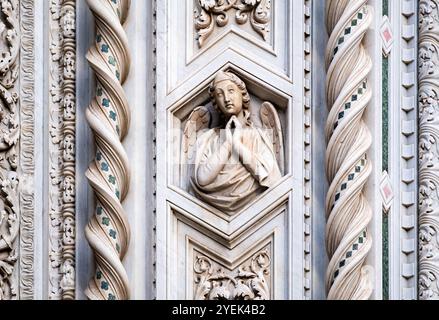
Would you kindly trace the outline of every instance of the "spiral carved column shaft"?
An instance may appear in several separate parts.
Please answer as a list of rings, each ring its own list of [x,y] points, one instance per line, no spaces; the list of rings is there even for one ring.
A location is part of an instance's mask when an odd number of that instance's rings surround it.
[[[370,268],[365,266],[365,260],[372,246],[372,240],[367,227],[372,217],[372,211],[364,194],[364,187],[372,171],[372,164],[367,155],[372,139],[371,134],[363,119],[365,111],[372,97],[371,87],[367,79],[372,67],[372,62],[363,44],[364,37],[372,21],[372,12],[366,0],[328,0],[326,9],[329,38],[326,54],[327,77],[326,88],[329,113],[326,128],[327,143],[326,158],[326,172],[330,184],[326,200],[327,223],[326,228],[326,242],[329,261],[326,276],[327,299],[369,299],[372,291]]]
[[[128,158],[121,142],[124,138],[129,127],[130,115],[127,99],[122,86],[129,72],[130,62],[127,37],[123,28],[129,9],[130,0],[86,0],[95,18],[96,30],[95,44],[89,50],[87,58],[96,76],[96,94],[86,112],[87,119],[95,137],[96,147],[96,155],[94,160],[90,165],[86,174],[96,196],[96,210],[85,230],[87,239],[94,253],[96,268],[93,278],[90,280],[86,294],[90,299],[99,299],[114,300],[129,299],[129,284],[127,275],[122,262],[128,248],[130,231],[122,204],[128,192],[129,180]]]

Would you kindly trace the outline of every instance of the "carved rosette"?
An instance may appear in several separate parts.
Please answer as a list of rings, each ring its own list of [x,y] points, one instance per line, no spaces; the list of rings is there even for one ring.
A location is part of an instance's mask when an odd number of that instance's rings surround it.
[[[18,188],[17,164],[18,160],[19,126],[18,93],[16,85],[19,73],[18,57],[20,48],[19,4],[18,0],[1,1],[0,26],[0,40],[2,44],[2,52],[0,60],[0,164],[0,300],[17,299],[19,294],[17,276],[17,260],[19,252],[18,238],[20,227]]]
[[[363,43],[363,39],[372,21],[372,13],[365,0],[331,0],[326,4],[327,28],[330,36],[326,53],[327,77],[326,88],[329,113],[326,128],[326,134],[328,142],[326,153],[326,171],[330,186],[327,194],[326,205],[327,218],[326,233],[327,252],[330,259],[326,275],[327,299],[369,299],[372,292],[371,277],[369,267],[365,267],[364,262],[371,248],[372,242],[368,227],[372,217],[372,212],[364,193],[364,187],[372,171],[372,165],[367,156],[371,143],[371,134],[363,119],[364,112],[371,100],[372,92],[367,79],[373,65]]]
[[[250,261],[241,265],[234,273],[225,271],[223,267],[219,266],[208,257],[201,255],[197,256],[194,265],[195,283],[196,285],[194,295],[195,300],[266,300],[270,299],[270,291],[269,287],[270,275],[270,266],[271,262],[268,248],[264,249],[253,256]]]
[[[89,50],[87,58],[96,76],[96,94],[86,112],[86,116],[90,126],[94,133],[96,145],[96,155],[94,160],[90,165],[86,175],[95,193],[96,199],[96,210],[85,230],[87,239],[94,252],[96,270],[90,282],[85,294],[91,299],[120,300],[129,298],[129,280],[122,261],[127,251],[129,242],[129,226],[121,203],[126,197],[129,186],[129,174],[128,159],[121,142],[124,138],[129,127],[130,113],[127,99],[122,86],[126,79],[129,72],[130,62],[127,37],[123,28],[129,10],[130,0],[86,0],[95,18],[96,30],[95,44]]]
[[[439,187],[439,0],[422,0],[419,5],[419,136],[419,298],[425,300],[439,300],[439,197],[438,193]]]
[[[206,40],[213,32],[216,24],[219,27],[223,27],[227,25],[229,21],[229,16],[231,9],[235,9],[235,19],[237,24],[242,25],[249,21],[253,29],[257,33],[265,40],[267,40],[269,32],[269,25],[271,18],[270,12],[271,8],[271,0],[198,0],[200,9],[195,16],[195,28],[197,31],[197,38],[199,47],[202,47]]]

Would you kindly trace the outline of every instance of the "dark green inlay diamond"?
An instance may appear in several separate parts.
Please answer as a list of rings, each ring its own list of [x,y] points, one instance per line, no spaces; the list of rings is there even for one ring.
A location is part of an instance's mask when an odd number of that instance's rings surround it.
[[[113,56],[109,56],[108,61],[109,64],[114,66],[116,65],[116,61],[114,57]]]
[[[110,106],[110,102],[109,99],[105,98],[103,99],[102,100],[102,105],[107,108]]]
[[[115,230],[111,229],[109,232],[110,237],[114,239],[116,239],[116,234],[117,234]]]
[[[107,163],[106,162],[102,162],[101,165],[101,169],[106,172],[110,171],[109,170],[109,167]]]
[[[101,284],[101,289],[106,290],[110,289],[109,288],[109,286],[108,282],[104,281],[102,281]]]
[[[109,226],[110,222],[110,219],[107,217],[103,217],[102,220],[102,224],[108,226]]]
[[[109,113],[109,117],[114,121],[116,121],[116,116],[117,116],[115,112],[114,111],[110,111]]]
[[[344,116],[344,112],[340,112],[338,118],[339,120],[343,118]]]
[[[108,53],[109,49],[109,46],[106,44],[102,44],[101,47],[101,51],[105,53]]]
[[[112,175],[110,175],[108,179],[108,180],[111,184],[115,185],[116,181],[116,178]]]

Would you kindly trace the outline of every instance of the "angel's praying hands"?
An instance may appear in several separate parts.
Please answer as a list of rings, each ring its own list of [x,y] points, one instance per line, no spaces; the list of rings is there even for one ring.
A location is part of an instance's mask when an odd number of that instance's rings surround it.
[[[216,76],[209,90],[213,104],[224,120],[223,126],[215,128],[209,128],[210,120],[210,112],[204,107],[199,107],[195,109],[189,118],[184,131],[183,146],[187,158],[192,158],[195,153],[195,163],[193,172],[190,178],[191,187],[199,198],[227,213],[233,213],[242,209],[264,190],[273,186],[280,180],[283,167],[283,148],[282,135],[279,118],[275,109],[270,103],[264,101],[259,110],[262,127],[255,126],[250,119],[250,96],[243,81],[233,73],[220,71]],[[196,152],[190,150],[196,147]]]

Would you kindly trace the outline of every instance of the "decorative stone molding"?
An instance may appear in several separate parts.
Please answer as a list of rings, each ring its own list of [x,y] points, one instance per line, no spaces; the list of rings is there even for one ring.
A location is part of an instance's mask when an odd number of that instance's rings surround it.
[[[305,136],[304,143],[304,173],[304,226],[304,296],[305,299],[311,299],[311,266],[312,262],[311,243],[311,228],[312,230],[311,215],[312,200],[311,175],[312,168],[311,159],[311,143],[312,139],[311,136],[312,130],[311,125],[312,119],[311,104],[312,106],[311,97],[311,22],[312,0],[304,0],[304,6],[305,10],[304,15],[305,26],[304,37],[304,54],[305,58],[304,79],[304,112],[305,116],[304,127]]]
[[[0,97],[2,106],[0,114],[2,121],[0,125],[0,149],[1,157],[0,180],[1,188],[0,199],[1,203],[0,220],[0,300],[18,299],[22,290],[26,296],[32,293],[32,279],[31,275],[32,265],[29,255],[33,245],[26,240],[32,239],[32,220],[24,221],[20,224],[21,219],[20,212],[21,207],[18,186],[19,182],[18,167],[23,159],[19,148],[20,144],[20,113],[19,97],[20,91],[17,84],[19,76],[23,74],[23,69],[20,69],[19,53],[22,48],[20,38],[21,33],[20,22],[20,10],[18,0],[2,1],[0,17],[1,40],[4,44],[2,48],[2,58],[0,62]],[[17,271],[18,261],[28,263]],[[32,218],[31,212],[27,210],[25,218]],[[23,244],[25,251],[21,257],[20,248]],[[20,231],[24,231],[20,238]],[[21,282],[21,275],[25,281]]]
[[[96,32],[95,44],[89,50],[87,58],[96,76],[96,95],[86,111],[86,116],[89,124],[95,135],[96,147],[96,155],[94,160],[90,165],[86,175],[95,193],[96,199],[96,210],[85,230],[86,237],[94,253],[96,270],[85,293],[90,299],[115,300],[129,299],[130,295],[128,277],[122,262],[128,248],[130,235],[129,227],[122,204],[128,192],[130,175],[127,155],[121,142],[129,129],[130,113],[128,104],[122,85],[126,80],[130,67],[129,45],[123,26],[128,14],[130,2],[129,0],[114,1],[110,0],[88,0],[87,2],[95,18]]]
[[[51,96],[49,103],[50,136],[49,145],[49,159],[50,163],[49,170],[49,214],[50,218],[49,229],[49,287],[48,298],[53,299],[75,299],[75,121],[76,117],[75,84],[76,41],[75,10],[76,5],[75,0],[52,0],[50,4],[50,47],[51,59],[49,63],[49,84]]]
[[[363,44],[363,39],[372,22],[372,13],[365,0],[344,1],[330,0],[326,6],[327,29],[330,36],[326,53],[327,79],[327,103],[329,110],[326,132],[328,142],[326,154],[326,173],[330,184],[326,200],[327,223],[326,228],[326,242],[329,261],[326,275],[327,299],[370,299],[373,289],[370,267],[365,267],[365,260],[372,246],[372,238],[368,229],[373,213],[364,193],[364,187],[372,171],[372,164],[367,154],[372,142],[371,134],[363,118],[366,109],[372,97],[372,91],[367,79],[372,68],[372,61]]]
[[[419,299],[428,300],[439,299],[439,242],[438,238],[439,224],[439,198],[438,194],[439,180],[439,152],[438,148],[439,140],[439,109],[438,105],[439,95],[439,85],[438,81],[439,71],[439,0],[422,0],[419,4],[419,64],[418,68],[419,100]]]
[[[249,21],[253,29],[265,40],[267,39],[269,32],[269,23],[271,19],[271,0],[198,0],[200,8],[199,12],[196,12],[195,19],[195,27],[197,31],[199,47],[202,47],[206,40],[213,32],[216,24],[219,27],[223,27],[229,23],[229,16],[231,9],[235,9],[235,19],[237,24],[242,25]]]
[[[417,64],[416,60],[417,52],[417,1],[413,0],[389,1],[390,22],[385,29],[389,29],[387,41],[394,44],[389,56],[389,80],[388,84],[389,94],[389,110],[388,114],[389,122],[389,166],[389,182],[393,191],[393,200],[389,203],[390,209],[388,213],[389,225],[388,245],[389,249],[389,300],[399,299],[408,300],[416,299],[417,293],[417,276],[416,272],[417,258],[416,240],[417,234],[417,160],[417,109],[416,105],[417,85]],[[402,30],[396,33],[395,30]]]
[[[35,79],[34,66],[35,68],[34,39],[34,13],[35,7],[34,0],[20,0],[20,16],[21,38],[20,61],[20,149],[19,178],[20,206],[20,269],[19,273],[20,289],[20,299],[25,300],[34,298],[34,216],[35,200],[33,184],[35,170],[34,149],[35,142],[34,133],[35,94],[34,93]],[[8,2],[13,4],[13,9],[18,7],[17,1],[4,1],[1,5],[7,7]]]
[[[223,267],[218,265],[209,258],[205,256],[197,256],[194,265],[195,285],[194,300],[270,300],[270,275],[271,277],[270,267],[271,263],[269,249],[264,249],[253,256],[251,260],[239,266],[234,274],[224,271]]]

